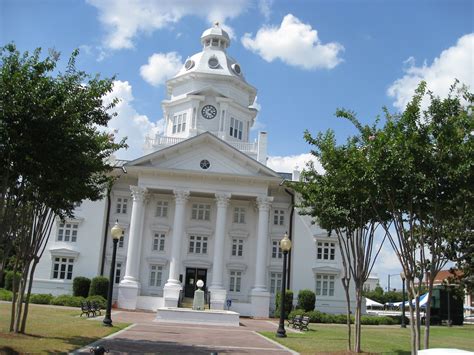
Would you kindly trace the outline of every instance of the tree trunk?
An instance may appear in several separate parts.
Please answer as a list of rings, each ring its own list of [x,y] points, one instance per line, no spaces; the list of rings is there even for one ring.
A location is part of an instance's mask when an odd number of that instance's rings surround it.
[[[356,302],[355,323],[355,343],[354,350],[357,354],[361,352],[361,308],[362,296],[361,291],[359,285],[356,285]]]
[[[430,327],[431,307],[432,296],[433,286],[433,281],[431,278],[429,281],[428,297],[426,305],[425,324],[424,345],[424,349],[428,349],[429,347]]]
[[[12,297],[11,312],[10,327],[8,331],[13,332],[14,328],[16,309],[16,304],[18,292],[18,287],[15,275],[18,269],[17,263],[16,262],[13,269],[12,290]]]
[[[349,290],[349,282],[347,282],[347,286],[343,280],[343,284],[345,292],[346,299],[347,313],[347,329],[348,337],[347,350],[350,351],[352,350],[352,347],[351,336],[352,338],[351,315],[350,297]]]
[[[420,315],[419,296],[419,290],[418,293],[415,298],[415,302],[416,320],[416,344],[417,350],[420,350],[421,348],[421,322]]]
[[[31,267],[29,274],[28,287],[25,299],[24,309],[21,324],[20,333],[25,333],[26,323],[27,318],[28,314],[30,297],[31,293],[33,278],[35,270],[36,267],[39,260],[35,259]]]

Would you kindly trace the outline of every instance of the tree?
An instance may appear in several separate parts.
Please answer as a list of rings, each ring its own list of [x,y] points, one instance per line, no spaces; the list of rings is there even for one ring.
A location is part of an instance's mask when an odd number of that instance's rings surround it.
[[[15,256],[14,269],[21,271],[20,285],[14,285],[14,297],[12,304],[11,330],[24,333],[28,312],[28,306],[35,269],[44,251],[54,220],[73,216],[74,203],[87,199],[94,200],[100,199],[106,186],[112,178],[109,173],[112,168],[107,162],[112,153],[125,146],[124,140],[116,144],[103,128],[112,117],[108,110],[116,104],[116,100],[106,107],[101,99],[112,90],[113,79],[102,79],[98,76],[93,77],[76,69],[75,62],[79,51],[74,51],[66,66],[65,72],[54,75],[60,55],[52,50],[45,59],[40,58],[41,50],[37,49],[31,54],[27,52],[20,54],[13,43],[0,49],[0,160],[2,164],[0,194],[0,243],[13,247]]]
[[[351,279],[354,280],[356,296],[355,325],[355,334],[354,351],[361,352],[361,321],[363,285],[367,280],[383,243],[383,239],[378,246],[378,250],[374,252],[375,231],[378,225],[377,216],[371,206],[377,202],[372,200],[374,195],[373,191],[375,187],[367,177],[367,166],[366,149],[367,141],[371,139],[371,129],[366,129],[363,135],[350,137],[345,145],[337,146],[333,132],[328,130],[325,134],[319,133],[315,139],[306,131],[304,139],[313,146],[311,153],[318,158],[325,172],[319,173],[310,162],[302,175],[302,182],[293,185],[300,194],[302,199],[301,206],[305,209],[303,213],[310,214],[318,223],[321,227],[336,234],[343,265],[344,274],[341,280],[345,291],[347,306],[348,350],[351,350],[351,317],[349,289]],[[358,124],[353,114],[339,109],[336,114],[341,117],[345,117]]]
[[[382,201],[381,205],[373,206],[405,273],[409,299],[416,299],[415,306],[409,303],[412,338],[412,354],[421,348],[419,299],[422,282],[427,276],[428,292],[427,318],[425,336],[425,347],[429,346],[429,318],[433,281],[437,273],[453,255],[461,257],[467,252],[459,249],[459,245],[473,243],[466,240],[472,233],[473,169],[473,138],[472,96],[465,87],[456,91],[456,84],[452,86],[450,95],[445,99],[439,99],[426,90],[426,84],[421,82],[412,100],[400,115],[391,115],[386,111],[386,121],[383,127],[374,130],[373,139],[369,142],[367,151],[369,178],[377,187],[377,201]],[[429,102],[426,111],[422,107],[424,97]],[[384,214],[389,214],[388,220]]]

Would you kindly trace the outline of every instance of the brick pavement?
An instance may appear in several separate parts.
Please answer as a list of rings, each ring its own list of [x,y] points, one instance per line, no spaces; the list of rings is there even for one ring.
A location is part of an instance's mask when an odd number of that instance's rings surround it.
[[[112,353],[130,353],[179,354],[268,354],[275,355],[295,353],[260,335],[256,331],[276,331],[278,326],[276,322],[264,319],[257,320],[241,318],[241,327],[226,327],[182,324],[164,323],[155,322],[155,313],[119,311],[114,311],[112,315],[114,322],[123,322],[134,323],[131,327],[110,337],[99,340],[93,345],[102,345]],[[80,351],[89,352],[89,347],[85,347]]]

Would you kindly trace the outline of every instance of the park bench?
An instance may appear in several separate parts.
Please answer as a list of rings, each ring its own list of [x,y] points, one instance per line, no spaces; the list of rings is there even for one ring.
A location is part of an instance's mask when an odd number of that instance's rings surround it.
[[[287,320],[288,326],[289,327],[298,328],[299,326],[299,324],[302,320],[303,315],[297,315],[292,318]]]
[[[309,330],[309,327],[308,329],[310,318],[307,316],[303,316],[302,320],[299,323],[298,328],[301,330]]]
[[[80,314],[81,318],[83,314],[86,314],[88,318],[89,317],[94,317],[98,315],[101,315],[101,308],[99,304],[96,302],[85,301],[81,302],[81,316]]]

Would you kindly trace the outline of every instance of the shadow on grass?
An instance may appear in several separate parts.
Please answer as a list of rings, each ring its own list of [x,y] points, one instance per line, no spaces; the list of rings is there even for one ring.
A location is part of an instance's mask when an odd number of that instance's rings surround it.
[[[0,354],[11,355],[15,355],[20,354],[20,353],[12,348],[7,346],[2,346],[4,347],[0,347]]]
[[[219,347],[216,348],[190,345],[173,342],[163,341],[153,341],[137,339],[122,339],[116,338],[114,339],[102,340],[99,345],[104,346],[111,353],[142,353],[165,354],[206,354],[217,353],[222,354],[235,352],[235,349],[223,349]],[[242,353],[246,353],[241,349],[238,350]],[[89,353],[89,349],[82,353]]]

